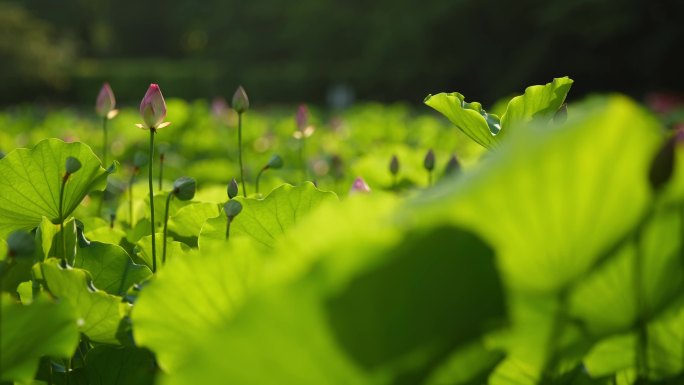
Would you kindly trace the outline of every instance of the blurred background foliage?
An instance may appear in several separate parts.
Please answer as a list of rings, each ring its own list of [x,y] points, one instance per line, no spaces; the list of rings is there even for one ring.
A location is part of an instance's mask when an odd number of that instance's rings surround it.
[[[490,103],[529,84],[542,84],[555,76],[569,75],[577,81],[571,97],[576,98],[590,91],[620,91],[639,98],[652,91],[678,92],[684,89],[684,77],[677,57],[684,42],[684,28],[681,23],[684,7],[681,0],[586,0],[566,1],[530,0],[508,1],[486,0],[391,0],[361,1],[303,0],[294,2],[218,0],[192,1],[71,0],[65,1],[39,0],[5,1],[0,2],[0,104],[11,104],[32,101],[91,103],[103,80],[109,81],[120,100],[139,100],[149,82],[159,82],[167,96],[193,99],[232,94],[237,84],[244,84],[253,100],[261,103],[306,101],[321,104],[335,100],[342,104],[353,97],[363,100],[420,102],[427,93],[458,90],[470,98]]]

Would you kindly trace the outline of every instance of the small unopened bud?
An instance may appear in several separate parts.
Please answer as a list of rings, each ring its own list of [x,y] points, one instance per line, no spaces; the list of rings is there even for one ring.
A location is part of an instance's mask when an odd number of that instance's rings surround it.
[[[110,118],[110,112],[115,111],[115,98],[112,90],[108,83],[105,82],[102,87],[97,97],[96,102],[95,108],[97,115],[104,118],[105,117]]]
[[[560,107],[556,112],[553,119],[554,123],[559,124],[560,124],[564,123],[567,119],[568,110],[567,107],[567,103],[563,103]]]
[[[400,167],[399,161],[396,155],[393,155],[390,162],[389,167],[390,173],[395,176],[397,175]]]
[[[305,104],[301,104],[298,108],[297,110],[296,117],[296,121],[297,129],[302,132],[307,128],[308,124],[309,114],[307,106]]]
[[[372,191],[371,190],[370,188],[362,177],[357,177],[354,181],[352,185],[350,190],[350,194],[364,193],[368,193]]]
[[[427,153],[424,159],[424,167],[427,171],[431,171],[434,169],[435,163],[435,156],[434,152],[431,148]]]
[[[243,87],[239,86],[233,96],[232,103],[232,108],[239,113],[243,113],[249,109],[249,100],[247,95]]]
[[[274,169],[281,169],[283,166],[283,162],[282,158],[278,155],[274,154],[269,160],[267,164],[267,168]]]
[[[179,178],[174,182],[173,189],[173,193],[179,200],[184,201],[190,200],[194,197],[196,190],[196,180],[193,178],[184,176]]]
[[[461,165],[456,156],[456,155],[452,154],[447,163],[444,173],[446,175],[453,175],[458,173],[461,169]]]
[[[66,173],[71,174],[75,173],[76,172],[81,169],[82,166],[80,161],[77,158],[73,157],[67,157],[65,167]]]
[[[238,186],[237,182],[235,178],[233,178],[229,183],[227,187],[227,194],[230,200],[231,199],[232,199],[238,195]]]
[[[231,199],[224,206],[224,212],[230,221],[231,220],[241,213],[242,207],[241,203],[239,201]]]
[[[151,84],[148,89],[140,105],[140,112],[144,122],[144,125],[138,125],[139,127],[147,129],[156,130],[168,126],[169,122],[162,123],[166,115],[166,104],[158,84]]]
[[[35,240],[33,236],[29,233],[25,231],[15,231],[9,235],[7,239],[8,251],[8,256],[16,258],[29,258],[33,256],[35,249]]]
[[[675,144],[677,141],[677,136],[672,136],[665,141],[659,150],[652,162],[649,172],[649,182],[654,191],[659,191],[671,178],[674,172],[675,160]]]

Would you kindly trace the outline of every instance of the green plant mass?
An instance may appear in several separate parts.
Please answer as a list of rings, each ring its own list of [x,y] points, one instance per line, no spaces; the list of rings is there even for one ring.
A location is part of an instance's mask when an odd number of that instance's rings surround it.
[[[38,384],[177,385],[186,384],[533,385],[684,384],[684,126],[671,125],[629,97],[616,94],[571,101],[572,78],[559,77],[487,108],[457,92],[430,94],[419,109],[398,105],[362,104],[331,112],[311,106],[265,108],[239,88],[231,104],[212,114],[206,101],[164,100],[158,85],[152,84],[137,111],[126,107],[116,110],[108,83],[97,100],[97,118],[56,110],[47,111],[46,122],[30,130],[38,110],[0,112],[0,243],[0,384]],[[98,156],[115,161],[109,167]]]

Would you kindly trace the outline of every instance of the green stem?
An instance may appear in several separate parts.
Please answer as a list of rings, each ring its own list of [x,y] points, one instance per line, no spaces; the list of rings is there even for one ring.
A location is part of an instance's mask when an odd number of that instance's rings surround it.
[[[134,220],[133,216],[134,212],[133,207],[134,209],[133,194],[133,184],[135,180],[135,176],[138,170],[134,170],[134,171],[130,178],[128,186],[129,206],[129,225],[131,229],[134,227]]]
[[[262,174],[268,167],[269,166],[266,166],[262,168],[257,175],[256,182],[256,193],[259,194],[259,184],[260,178]]]
[[[162,260],[162,265],[166,264],[165,263],[166,258],[167,240],[167,230],[169,211],[170,201],[174,194],[173,192],[170,192],[167,197],[166,202],[165,208],[164,225],[163,231]]]
[[[303,136],[304,134],[302,131],[302,138],[300,139],[299,154],[299,159],[302,175],[302,182],[306,181],[308,174],[304,156],[304,147],[305,143],[304,142],[305,140]]]
[[[160,192],[162,189],[163,171],[165,157],[163,153],[161,154],[160,155],[160,165],[159,178],[158,185]]]
[[[106,115],[103,119],[103,142],[102,153],[103,163],[104,167],[107,167],[107,159],[108,139],[108,135],[107,124],[108,120]]]
[[[149,194],[151,215],[151,225],[152,259],[153,264],[152,269],[153,273],[157,272],[156,271],[156,253],[155,230],[154,207],[153,182],[153,170],[154,148],[154,139],[155,129],[150,128],[150,132],[149,169],[148,177],[149,185]]]
[[[65,187],[70,174],[66,173],[62,179],[61,190],[60,188],[59,205],[59,212],[60,226],[61,236],[62,250],[63,254],[62,256],[65,263],[67,263],[66,244],[66,239],[64,229],[64,214],[63,203]]]
[[[232,218],[228,217],[227,219],[226,232],[225,239],[227,240],[229,239],[230,225],[231,227]]]
[[[428,171],[428,186],[430,186],[431,187],[433,183],[433,178],[432,171]]]
[[[238,150],[239,160],[240,172],[242,188],[243,195],[246,199],[247,193],[245,185],[244,172],[243,162],[242,157],[242,113],[238,113]]]

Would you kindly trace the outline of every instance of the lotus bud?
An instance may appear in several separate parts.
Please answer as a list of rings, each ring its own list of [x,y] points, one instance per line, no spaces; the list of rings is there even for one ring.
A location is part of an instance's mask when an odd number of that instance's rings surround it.
[[[424,167],[427,171],[431,171],[434,169],[435,161],[435,156],[434,152],[431,148],[427,153],[424,159]]]
[[[97,115],[104,118],[111,118],[110,115],[115,109],[115,103],[116,105],[115,97],[111,88],[108,83],[105,82],[102,87],[97,97],[95,108]],[[114,116],[116,113],[114,111]]]
[[[140,112],[144,122],[144,125],[138,125],[139,127],[155,131],[159,129],[167,126],[171,123],[163,123],[167,111],[165,102],[159,86],[156,84],[151,84],[148,89],[140,105]]]
[[[173,189],[173,193],[179,200],[184,201],[190,200],[194,197],[196,190],[196,180],[193,178],[184,176],[179,178],[174,182]]]
[[[212,102],[211,107],[211,112],[214,117],[220,119],[224,118],[228,111],[228,106],[224,98],[220,97],[215,97]]]
[[[232,108],[240,114],[248,110],[249,106],[249,100],[247,95],[243,87],[239,86],[233,96],[232,103]]]
[[[242,206],[240,202],[236,200],[230,199],[224,206],[224,212],[230,221],[238,215],[239,215],[242,209]]]
[[[297,128],[298,130],[303,132],[308,126],[309,113],[306,104],[302,104],[298,107],[296,115],[296,122]]]
[[[395,176],[398,174],[400,166],[399,161],[396,155],[393,155],[390,162],[389,166],[389,170],[391,174]]]
[[[283,166],[283,162],[282,158],[278,155],[274,154],[269,160],[266,166],[267,168],[274,169],[281,169]]]
[[[9,235],[7,239],[8,251],[8,256],[14,258],[29,258],[33,256],[35,249],[35,240],[33,236],[29,233],[25,231],[15,231]]]
[[[367,193],[372,192],[370,188],[362,177],[357,177],[354,181],[350,190],[350,196],[351,194],[362,193]]]
[[[227,194],[230,200],[231,199],[232,199],[238,195],[238,186],[237,182],[235,178],[233,178],[229,183],[227,189]]]
[[[456,156],[457,155],[452,155],[449,159],[445,168],[444,174],[447,175],[453,175],[458,173],[461,169],[461,165]]]
[[[68,174],[72,174],[76,172],[81,169],[82,166],[80,161],[77,158],[73,157],[67,157],[65,167],[67,175]]]

